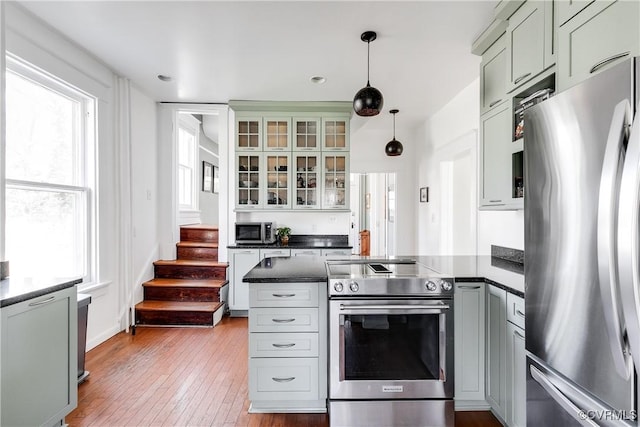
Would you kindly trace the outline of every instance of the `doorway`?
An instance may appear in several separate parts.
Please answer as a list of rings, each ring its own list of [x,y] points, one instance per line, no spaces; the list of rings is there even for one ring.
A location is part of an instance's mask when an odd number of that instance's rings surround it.
[[[396,200],[396,173],[352,173],[350,177],[351,187],[351,234],[350,239],[354,244],[354,253],[362,254],[366,248],[361,247],[360,233],[365,230],[369,232],[369,255],[381,257],[395,256],[397,251],[396,232],[397,205]]]

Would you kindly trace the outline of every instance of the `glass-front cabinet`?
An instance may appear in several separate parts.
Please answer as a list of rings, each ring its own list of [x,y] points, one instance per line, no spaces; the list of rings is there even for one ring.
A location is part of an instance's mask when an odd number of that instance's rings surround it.
[[[238,207],[247,208],[257,208],[261,203],[260,192],[261,174],[260,176],[261,164],[261,154],[255,153],[242,153],[237,155],[237,186],[236,199]]]
[[[289,187],[291,172],[290,163],[291,157],[291,153],[265,153],[266,186],[265,207],[272,208],[290,208],[291,204],[289,195],[290,185]]]
[[[294,151],[320,151],[320,118],[307,118],[303,117],[297,118],[296,116],[293,120],[294,137],[293,148]]]
[[[324,177],[322,207],[324,209],[347,209],[349,202],[349,198],[348,194],[349,186],[348,157],[347,153],[339,152],[335,153],[329,152],[323,152],[322,156],[323,160]]]
[[[349,130],[348,125],[349,123],[347,119],[343,118],[324,117],[322,121],[322,149],[329,151],[345,151],[349,150],[348,140]]]
[[[290,129],[291,119],[284,117],[273,118],[269,117],[264,119],[264,151],[291,151],[290,134],[291,136]]]
[[[262,145],[261,118],[242,118],[237,120],[236,147],[237,151],[262,151]]]
[[[294,166],[296,170],[295,192],[296,198],[294,204],[294,208],[299,209],[314,209],[319,207],[320,201],[318,197],[318,190],[320,183],[318,178],[320,171],[320,162],[319,153],[313,154],[307,152],[299,153],[294,151]]]

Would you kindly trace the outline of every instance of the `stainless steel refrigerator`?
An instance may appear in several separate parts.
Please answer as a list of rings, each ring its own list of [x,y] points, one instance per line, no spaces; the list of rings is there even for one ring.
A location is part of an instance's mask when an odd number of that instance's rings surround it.
[[[527,378],[527,426],[637,425],[637,370],[640,365],[640,270],[639,217],[640,173],[640,121],[638,111],[640,75],[640,59],[631,58],[525,111],[524,165],[525,171],[525,279]]]

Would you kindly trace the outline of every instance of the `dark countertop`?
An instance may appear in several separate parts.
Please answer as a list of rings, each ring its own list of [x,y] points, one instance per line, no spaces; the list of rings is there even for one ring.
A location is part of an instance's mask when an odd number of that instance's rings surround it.
[[[0,282],[0,307],[4,307],[35,298],[54,292],[74,286],[82,282],[82,279],[76,278],[29,278],[11,277]]]
[[[305,256],[303,257],[283,257],[265,258],[243,277],[243,281],[255,283],[270,283],[279,282],[283,283],[292,282],[327,282],[326,257]]]
[[[484,281],[500,287],[519,296],[524,297],[524,277],[521,265],[490,256],[398,256],[397,258],[411,258],[445,276],[454,277],[456,281]],[[326,257],[305,257],[301,259],[297,257],[282,257],[263,260],[244,276],[243,281],[257,283],[272,282],[321,282],[327,280],[327,274],[325,265]],[[351,256],[350,259],[359,259],[367,257]],[[375,260],[381,257],[370,257]]]
[[[228,247],[226,248],[235,249],[263,248],[261,249],[276,248],[301,249],[352,249],[352,247],[348,241],[348,235],[290,235],[290,239],[287,246],[283,246],[279,243],[265,244],[238,244],[226,246]]]

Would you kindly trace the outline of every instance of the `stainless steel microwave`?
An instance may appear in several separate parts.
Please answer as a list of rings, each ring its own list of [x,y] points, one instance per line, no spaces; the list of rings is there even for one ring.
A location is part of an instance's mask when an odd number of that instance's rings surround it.
[[[275,230],[272,222],[241,222],[235,224],[235,228],[236,244],[267,244],[275,242]]]

